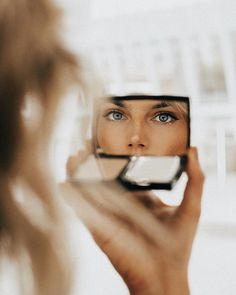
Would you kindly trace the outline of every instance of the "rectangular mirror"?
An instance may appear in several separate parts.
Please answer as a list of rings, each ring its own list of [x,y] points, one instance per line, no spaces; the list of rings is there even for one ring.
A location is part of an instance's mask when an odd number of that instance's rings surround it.
[[[109,181],[115,179],[119,181],[127,188],[131,190],[164,189],[172,189],[172,188],[184,170],[187,160],[186,151],[190,144],[190,115],[189,98],[180,96],[127,95],[129,96],[115,96],[102,99],[95,105],[93,119],[93,132],[92,139],[93,153],[87,160],[82,163],[77,179],[82,181],[91,179]]]

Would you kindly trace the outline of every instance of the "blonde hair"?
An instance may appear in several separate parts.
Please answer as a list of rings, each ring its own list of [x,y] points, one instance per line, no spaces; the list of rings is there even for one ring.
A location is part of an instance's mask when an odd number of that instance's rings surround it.
[[[48,145],[59,100],[68,85],[78,80],[77,74],[78,64],[76,59],[63,45],[58,35],[59,11],[47,0],[0,0],[0,7],[0,259],[6,255],[21,265],[23,255],[27,257],[33,276],[34,294],[68,294],[70,286],[70,271],[67,246],[63,241],[66,233],[66,225],[63,218],[64,214],[56,188],[51,179],[48,164],[49,158]],[[27,195],[40,205],[43,213],[38,219],[31,216],[25,205],[21,206],[17,199],[20,189],[23,196]],[[32,128],[31,122],[27,122],[23,115],[23,111],[26,101],[30,101],[37,106],[36,111],[33,115],[40,113]],[[32,294],[25,283],[22,290],[22,294]],[[23,274],[19,271],[19,275]]]

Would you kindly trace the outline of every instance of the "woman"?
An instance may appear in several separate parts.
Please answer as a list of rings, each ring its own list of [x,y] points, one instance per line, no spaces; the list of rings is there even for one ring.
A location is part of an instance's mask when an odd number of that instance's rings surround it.
[[[135,154],[146,155],[156,155],[160,156],[167,155],[176,155],[185,153],[188,146],[189,129],[188,110],[188,106],[186,101],[177,101],[175,97],[157,97],[151,96],[129,95],[131,96],[119,97],[105,100],[97,106],[95,114],[96,119],[94,136],[96,139],[96,144],[101,152],[118,155],[131,155]]]
[[[77,62],[74,56],[64,48],[58,33],[58,22],[59,12],[48,0],[1,0],[0,5],[0,197],[0,247],[1,251],[0,258],[1,265],[0,294],[69,294],[71,285],[70,280],[71,265],[68,245],[63,241],[67,236],[68,226],[65,218],[65,210],[56,185],[50,172],[48,147],[58,104],[68,85],[77,82]],[[9,282],[5,288],[3,282]],[[8,280],[4,279],[2,275],[6,276]]]
[[[58,12],[48,0],[1,0],[0,5],[0,173],[0,244],[1,254],[0,258],[1,272],[10,279],[9,285],[3,290],[2,294],[70,294],[73,279],[73,255],[68,248],[69,241],[68,232],[68,207],[61,198],[61,192],[50,173],[49,160],[49,140],[53,130],[53,123],[60,98],[69,84],[79,81],[77,73],[78,68],[75,58],[63,46],[58,35]],[[144,195],[128,194],[115,184],[110,187],[97,183],[90,186],[82,185],[76,188],[66,183],[62,189],[66,201],[70,203],[79,216],[87,225],[101,249],[105,252],[126,283],[131,294],[189,294],[187,275],[188,260],[199,217],[203,178],[194,149],[190,149],[187,171],[189,178],[182,204],[177,208],[170,208]],[[15,271],[6,274],[6,261]],[[26,117],[24,108],[28,105],[31,111]],[[0,288],[4,280],[0,280]]]

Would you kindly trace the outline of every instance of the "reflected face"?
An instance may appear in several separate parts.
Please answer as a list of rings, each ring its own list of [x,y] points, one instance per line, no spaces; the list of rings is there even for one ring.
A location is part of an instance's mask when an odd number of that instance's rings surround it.
[[[186,102],[171,101],[165,100],[150,100],[127,100],[111,101],[102,103],[98,112],[96,136],[97,143],[101,152],[118,155],[156,155],[160,156],[169,155],[177,155],[185,153],[188,143],[188,121],[187,106]]]

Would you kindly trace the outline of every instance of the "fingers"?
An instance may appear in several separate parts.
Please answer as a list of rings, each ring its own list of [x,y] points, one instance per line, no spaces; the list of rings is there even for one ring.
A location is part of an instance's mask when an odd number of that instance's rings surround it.
[[[79,167],[83,162],[85,162],[88,157],[92,152],[92,149],[91,140],[86,140],[85,145],[85,149],[83,150],[79,150],[75,155],[71,155],[68,159],[66,165],[67,176],[69,177],[73,177],[74,174]]]
[[[166,204],[157,196],[152,192],[150,191],[147,191],[143,192],[136,192],[133,194],[136,199],[154,216],[155,216],[156,220],[160,221],[162,222],[166,220],[171,216],[172,216],[175,211],[177,207],[173,206],[170,206]]]
[[[91,139],[87,139],[85,142],[85,152],[86,150],[88,154],[91,154],[93,151],[93,144]]]
[[[133,193],[133,196],[148,209],[152,209],[166,207],[167,205],[162,202],[159,198],[150,191],[142,191],[138,192],[138,191]]]
[[[177,212],[178,216],[182,218],[194,218],[198,219],[200,215],[201,205],[201,199],[204,181],[204,176],[199,163],[198,158],[197,149],[195,148],[190,148],[188,152],[188,161],[186,171],[188,176],[188,180],[186,188],[184,193],[184,197],[182,202]]]
[[[71,175],[72,177],[75,171],[78,166],[78,159],[77,155],[73,156],[70,156],[67,161],[66,166],[67,176],[71,177]]]

